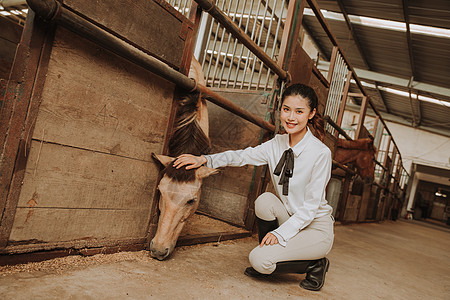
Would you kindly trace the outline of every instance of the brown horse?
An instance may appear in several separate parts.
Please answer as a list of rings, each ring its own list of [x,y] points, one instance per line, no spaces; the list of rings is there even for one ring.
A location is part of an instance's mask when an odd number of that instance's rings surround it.
[[[334,159],[341,164],[354,163],[357,169],[359,175],[368,182],[373,181],[374,177],[375,164],[374,157],[376,149],[373,144],[373,140],[369,138],[363,138],[365,139],[352,140],[338,139],[337,143],[337,147],[334,155]]]
[[[157,231],[150,245],[150,255],[159,260],[165,259],[172,253],[185,222],[196,210],[199,204],[201,189],[202,179],[219,171],[209,168],[203,166],[197,169],[187,170],[185,168],[175,169],[172,164],[176,157],[186,153],[196,155],[207,154],[210,150],[210,141],[208,137],[208,118],[205,100],[201,98],[199,93],[194,92],[187,95],[179,101],[175,122],[175,128],[169,143],[169,156],[155,155],[153,156],[165,166],[164,175],[159,184],[158,188],[161,194],[159,205],[160,214]],[[203,75],[200,64],[194,60],[189,74],[201,84]]]

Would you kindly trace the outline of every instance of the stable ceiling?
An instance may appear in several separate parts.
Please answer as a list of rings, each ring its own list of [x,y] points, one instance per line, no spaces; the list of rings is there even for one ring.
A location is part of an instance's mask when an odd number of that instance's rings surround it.
[[[327,22],[345,54],[354,68],[358,77],[364,84],[374,106],[384,116],[394,116],[406,124],[450,136],[450,52],[450,0],[316,0]],[[323,56],[329,61],[332,51],[332,45],[313,13],[306,10],[303,19],[303,25]],[[319,68],[327,69],[327,63],[322,63]],[[353,91],[358,92],[355,85]]]

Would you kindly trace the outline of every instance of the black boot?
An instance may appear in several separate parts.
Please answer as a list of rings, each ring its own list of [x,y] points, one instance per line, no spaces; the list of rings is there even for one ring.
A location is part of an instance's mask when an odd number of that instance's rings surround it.
[[[300,282],[300,286],[305,289],[309,290],[316,291],[320,290],[324,284],[326,272],[328,271],[329,265],[329,260],[325,257],[318,260],[311,261],[310,265],[306,269],[307,276],[304,280]]]
[[[252,277],[261,278],[267,277],[273,274],[280,274],[291,273],[302,274],[307,273],[306,278],[299,283],[301,287],[308,290],[317,291],[321,289],[324,283],[325,279],[325,275],[328,270],[329,265],[329,261],[326,257],[318,260],[309,260],[287,261],[279,262],[276,264],[276,268],[274,272],[270,274],[263,274],[258,272],[250,267],[246,269],[245,274]]]
[[[264,238],[267,233],[274,230],[278,227],[278,223],[277,219],[270,221],[263,220],[257,217],[256,216],[258,232],[258,237],[259,243],[261,243],[263,238]],[[269,276],[271,274],[264,274],[260,273],[252,268],[253,267],[249,267],[245,270],[244,274],[251,277],[261,278]]]
[[[260,244],[263,238],[264,238],[266,234],[278,228],[278,223],[277,219],[270,221],[266,221],[256,217],[258,230],[258,236],[259,242]]]
[[[251,267],[246,269],[245,274],[252,277],[262,278],[265,277],[275,274],[284,274],[291,273],[302,274],[306,273],[307,269],[310,265],[312,261],[304,260],[300,260],[296,261],[288,261],[278,262],[276,265],[276,269],[270,274],[263,274],[258,272],[252,268]]]

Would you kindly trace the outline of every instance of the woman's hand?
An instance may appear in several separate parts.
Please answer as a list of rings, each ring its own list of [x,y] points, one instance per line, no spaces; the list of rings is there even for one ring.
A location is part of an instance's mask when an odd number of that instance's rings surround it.
[[[177,169],[182,168],[180,167],[186,166],[186,170],[197,168],[201,166],[208,161],[206,159],[203,155],[201,156],[196,156],[189,154],[182,154],[174,161],[173,166]]]
[[[271,245],[278,244],[278,240],[276,236],[270,232],[265,235],[265,236],[262,240],[260,245],[258,246],[261,247],[265,244],[267,245]]]

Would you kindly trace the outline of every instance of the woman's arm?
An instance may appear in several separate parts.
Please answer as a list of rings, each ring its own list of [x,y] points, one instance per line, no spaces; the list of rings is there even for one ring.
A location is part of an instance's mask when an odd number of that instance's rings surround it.
[[[176,168],[180,168],[187,165],[186,169],[190,169],[197,168],[206,163],[208,167],[215,168],[229,166],[259,165],[268,164],[268,158],[272,149],[272,140],[268,141],[255,147],[251,147],[241,150],[230,150],[215,154],[196,156],[188,154],[182,154],[175,160],[174,165]]]

